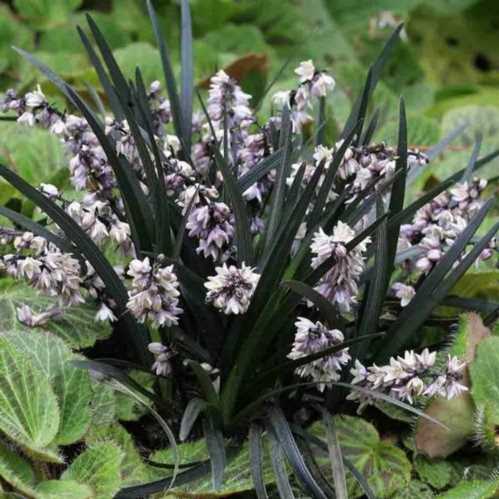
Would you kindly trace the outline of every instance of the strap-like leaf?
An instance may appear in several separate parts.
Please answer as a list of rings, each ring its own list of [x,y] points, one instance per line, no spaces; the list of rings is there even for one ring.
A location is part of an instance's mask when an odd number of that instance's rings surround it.
[[[269,412],[269,418],[272,429],[279,441],[281,447],[285,454],[288,461],[293,469],[294,473],[306,489],[310,493],[316,498],[327,499],[326,495],[319,485],[307,466],[293,435],[286,419],[281,409],[277,407],[272,407]]]
[[[210,458],[212,474],[212,482],[214,490],[218,490],[222,487],[224,474],[226,463],[226,456],[222,432],[215,426],[211,417],[208,417],[203,420],[204,433]]]
[[[390,216],[394,216],[401,212],[403,208],[405,195],[407,168],[407,124],[404,100],[401,97],[400,102],[399,133],[397,155],[395,174],[396,176],[392,186],[389,208]],[[388,286],[388,280],[393,272],[396,253],[400,230],[400,225],[396,224],[392,224],[388,229],[387,235],[386,254],[386,265],[387,267],[386,274],[387,279],[386,286]]]
[[[88,39],[88,38],[81,28],[77,25],[77,30],[81,40],[89,56],[89,58],[96,71],[111,108],[116,119],[120,121],[124,119],[124,115],[114,88],[107,74]]]
[[[258,376],[254,381],[255,384],[260,383],[264,380],[275,380],[276,376],[285,374],[317,360],[333,354],[341,350],[362,342],[384,337],[385,333],[381,332],[379,333],[374,333],[349,339],[339,344],[294,360],[290,360],[269,369]]]
[[[185,143],[187,150],[190,150],[191,144],[192,122],[193,96],[193,84],[194,80],[193,67],[193,50],[192,27],[191,15],[189,3],[189,0],[181,0],[181,94],[180,99],[181,109],[183,117],[182,122]]]
[[[326,172],[324,175],[324,179],[320,188],[312,210],[307,222],[310,227],[315,227],[318,223],[323,213],[326,203],[334,182],[336,174],[347,149],[351,144],[354,137],[358,130],[358,128],[354,128],[351,132],[342,142],[342,143],[338,149],[334,154],[333,159]]]
[[[219,404],[219,399],[218,395],[213,386],[213,384],[206,370],[197,362],[193,360],[188,360],[187,363],[192,369],[198,381],[200,387],[206,400],[206,402],[210,403],[213,407],[217,407]]]
[[[289,479],[285,464],[284,454],[280,444],[276,436],[274,436],[273,432],[269,432],[268,436],[270,443],[270,452],[272,465],[276,479],[276,483],[280,499],[295,499],[295,497]]]
[[[267,255],[278,231],[279,224],[281,223],[282,209],[285,197],[286,182],[291,164],[292,143],[291,138],[292,125],[290,117],[290,111],[289,106],[285,106],[282,115],[281,138],[281,146],[284,150],[281,163],[277,171],[276,180],[272,193],[271,206],[268,217],[268,221],[265,236],[265,252]]]
[[[190,151],[187,146],[188,143],[184,134],[186,128],[183,124],[183,117],[174,74],[165,37],[163,35],[159,24],[159,20],[157,16],[151,0],[147,0],[147,7],[152,24],[153,30],[159,50],[165,78],[167,90],[170,102],[175,132],[182,144],[184,153],[188,158]]]
[[[355,103],[350,114],[342,134],[343,137],[347,136],[356,125],[358,123],[363,121],[365,117],[365,111],[367,107],[367,103],[370,96],[374,91],[376,86],[379,81],[382,71],[390,55],[399,39],[399,35],[404,25],[400,24],[387,41],[377,59],[371,67],[368,75],[369,85],[365,85],[363,92],[358,98]],[[362,114],[362,109],[364,110],[364,114]]]
[[[278,149],[278,150],[266,157],[239,178],[238,182],[240,189],[243,193],[255,183],[270,172],[272,170],[276,169],[282,161],[283,149]]]
[[[148,203],[137,179],[130,166],[125,162],[124,158],[119,158],[114,147],[106,135],[101,122],[73,88],[67,84],[49,68],[29,53],[21,49],[15,50],[37,68],[53,83],[57,86],[74,105],[79,108],[102,146],[115,175],[125,204],[134,242],[138,251],[151,249],[150,241],[153,230],[153,217]]]
[[[344,467],[343,456],[337,437],[334,420],[327,410],[323,409],[323,420],[326,430],[329,455],[336,495],[336,499],[348,499],[345,471]]]
[[[256,495],[258,499],[268,499],[268,495],[266,489],[262,471],[263,452],[262,445],[262,428],[259,426],[254,424],[250,426],[249,435],[249,447],[251,471]]]
[[[368,124],[368,126],[361,139],[361,145],[368,146],[372,139],[376,131],[378,124],[380,116],[380,110],[376,109],[373,114]]]
[[[468,165],[463,176],[462,182],[470,181],[477,162],[482,142],[482,135],[478,133]]]
[[[192,429],[192,428],[199,416],[206,406],[206,402],[203,400],[196,397],[189,401],[186,407],[182,417],[180,428],[179,437],[181,441],[185,441],[188,437]]]
[[[385,218],[377,229],[376,236],[376,245],[374,265],[374,275],[369,284],[367,291],[357,334],[361,336],[377,330],[378,323],[387,289],[390,277],[389,270],[389,258],[387,244],[387,222]],[[383,215],[382,200],[378,200],[377,214],[379,218]],[[368,344],[364,343],[357,352],[366,351]]]
[[[374,493],[370,487],[366,479],[363,474],[359,472],[355,466],[346,458],[344,456],[343,461],[345,466],[350,472],[360,486],[362,490],[368,499],[377,499]]]

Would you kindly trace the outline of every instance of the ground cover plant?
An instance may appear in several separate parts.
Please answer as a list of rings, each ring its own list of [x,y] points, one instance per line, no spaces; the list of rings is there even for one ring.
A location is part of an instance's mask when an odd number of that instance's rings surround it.
[[[465,497],[470,489],[490,498],[496,494],[498,382],[494,361],[499,353],[494,329],[498,311],[497,296],[486,300],[479,292],[497,285],[495,236],[499,225],[491,216],[492,190],[480,172],[499,152],[481,155],[481,137],[477,137],[466,165],[413,200],[406,192],[459,131],[424,152],[408,145],[408,122],[403,98],[398,107],[397,143],[390,145],[373,141],[381,117],[372,96],[404,26],[397,27],[370,67],[360,93],[336,140],[328,142],[326,96],[335,90],[334,76],[306,59],[294,70],[295,86],[282,92],[266,88],[269,113],[259,113],[236,80],[220,69],[209,81],[207,95],[194,86],[190,3],[181,1],[180,77],[174,76],[170,54],[152,4],[147,3],[165,82],[146,82],[139,67],[132,80],[125,77],[97,23],[89,16],[87,30],[77,30],[105,94],[88,101],[46,65],[19,47],[15,51],[43,74],[66,97],[67,109],[51,102],[39,87],[23,94],[8,89],[0,101],[6,119],[47,130],[64,145],[69,181],[32,186],[7,165],[0,165],[0,176],[22,195],[0,207],[5,224],[0,228],[2,285],[0,351],[0,477],[6,496],[98,498],[125,497],[301,496],[314,497]]]

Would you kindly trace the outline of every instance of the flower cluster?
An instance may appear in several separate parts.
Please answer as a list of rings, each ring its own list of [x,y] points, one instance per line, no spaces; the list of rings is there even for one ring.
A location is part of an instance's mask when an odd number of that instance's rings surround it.
[[[91,238],[95,243],[101,246],[110,241],[116,243],[122,250],[124,254],[133,254],[131,241],[129,224],[119,219],[112,209],[109,203],[98,199],[94,194],[88,194],[83,198],[81,202],[74,201],[66,205],[66,211],[80,226]]]
[[[295,324],[296,328],[296,333],[292,349],[287,357],[293,360],[297,360],[302,358],[342,344],[344,340],[343,333],[337,329],[329,329],[320,322],[313,322],[303,317],[299,317]],[[319,382],[318,388],[322,391],[332,382],[340,380],[340,373],[344,365],[348,364],[351,358],[348,352],[348,348],[343,348],[338,351],[308,363],[296,369],[296,373],[301,377],[306,378],[310,378],[315,382]]]
[[[170,359],[174,356],[174,352],[166,346],[161,343],[157,342],[153,342],[148,345],[148,349],[154,356],[155,360],[151,368],[152,371],[158,376],[168,376],[171,372],[171,368]]]
[[[347,251],[346,244],[354,238],[355,233],[347,224],[339,222],[334,229],[332,235],[327,235],[321,228],[314,234],[311,246],[311,250],[314,256],[311,262],[313,269],[317,268],[327,260],[333,258],[333,262],[330,269],[321,279],[315,289],[331,302],[336,304],[340,310],[348,312],[356,302],[358,291],[358,280],[364,268],[364,254],[370,239],[365,239],[351,251]]]
[[[230,209],[225,203],[213,201],[206,197],[202,196],[203,200],[190,212],[186,226],[189,236],[198,239],[197,253],[202,253],[205,258],[211,257],[215,262],[222,262],[226,260],[230,257],[235,229],[234,228],[234,218]]]
[[[443,192],[429,203],[418,210],[410,224],[401,225],[401,238],[399,242],[399,249],[405,249],[414,248],[419,250],[419,255],[413,265],[409,260],[405,265],[411,270],[417,270],[426,274],[436,265],[466,227],[473,216],[483,203],[479,197],[487,185],[486,180],[476,178],[469,182],[464,182],[455,186],[447,192]],[[490,248],[485,249],[480,256],[481,259],[489,258],[493,253],[495,241],[491,242]]]
[[[132,278],[131,286],[127,308],[139,322],[149,321],[156,327],[178,325],[179,316],[183,310],[178,306],[180,293],[178,289],[179,285],[177,277],[174,272],[173,265],[165,266],[159,262],[151,264],[150,259],[147,257],[142,260],[135,259],[130,262],[127,274]]]
[[[331,76],[324,72],[316,70],[313,61],[309,60],[301,63],[295,71],[299,78],[300,84],[298,88],[294,91],[286,91],[278,92],[273,96],[274,103],[281,107],[287,104],[291,110],[291,120],[293,124],[293,130],[297,132],[301,131],[302,127],[313,119],[309,113],[312,107],[312,97],[325,97],[327,93],[333,90],[335,85],[335,80]]]
[[[443,372],[435,369],[436,353],[425,349],[419,354],[407,350],[403,357],[391,358],[389,364],[382,366],[373,365],[366,368],[357,358],[351,372],[353,377],[352,384],[373,392],[383,393],[397,399],[413,403],[414,398],[420,396],[439,396],[451,399],[468,390],[462,382],[465,363],[459,361],[457,357],[449,356]],[[353,389],[348,398],[359,402],[359,412],[365,406],[376,400],[375,396],[367,392]]]
[[[225,264],[215,269],[216,275],[208,277],[205,287],[208,291],[206,298],[207,303],[211,303],[225,314],[242,314],[246,312],[260,277],[252,268],[247,266],[243,263],[240,268],[233,265],[228,266]]]
[[[33,244],[36,253],[31,256],[19,253],[3,255],[0,260],[0,271],[2,267],[9,276],[18,279],[23,279],[40,292],[49,296],[57,297],[61,304],[70,306],[85,302],[80,290],[81,282],[79,261],[69,254],[62,253],[51,244],[47,245],[40,251],[41,242],[30,234],[16,238],[17,248],[22,244]],[[31,238],[31,243],[26,242]]]
[[[355,146],[347,147],[338,167],[332,188],[328,195],[328,200],[334,200],[340,192],[346,190],[349,194],[347,202],[351,202],[364,190],[370,186],[382,186],[381,180],[388,180],[392,177],[395,170],[397,155],[396,150],[383,144]],[[316,148],[312,157],[314,161],[306,161],[302,184],[305,185],[309,182],[318,166],[323,163],[324,168],[317,187],[321,187],[327,172],[344,141],[340,140],[331,149],[321,145]],[[425,154],[415,149],[408,149],[408,169],[414,169],[428,165],[429,159]],[[287,181],[290,186],[303,163],[294,163],[291,168],[291,174]]]

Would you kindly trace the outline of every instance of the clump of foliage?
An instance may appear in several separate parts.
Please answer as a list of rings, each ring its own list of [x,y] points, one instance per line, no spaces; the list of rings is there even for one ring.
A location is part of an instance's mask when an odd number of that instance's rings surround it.
[[[423,465],[414,465],[422,480],[410,483],[413,467],[404,451],[365,420],[347,414],[372,405],[397,420],[417,415],[418,425],[443,428],[434,408],[488,396],[468,382],[467,364],[480,365],[466,347],[467,333],[462,333],[454,348],[441,348],[459,309],[477,308],[484,312],[484,329],[495,321],[498,306],[480,299],[449,296],[465,272],[478,260],[484,265],[494,256],[497,224],[476,235],[493,202],[482,199],[488,183],[475,174],[498,153],[480,157],[480,140],[476,143],[467,166],[410,203],[406,201],[406,189],[447,141],[426,154],[408,146],[405,106],[400,102],[397,146],[372,142],[380,114],[370,111],[370,99],[402,27],[397,28],[368,72],[365,84],[336,143],[326,145],[326,95],[335,88],[334,77],[305,60],[295,71],[298,81],[294,89],[273,94],[271,116],[262,122],[237,82],[221,69],[210,80],[207,104],[194,86],[191,17],[188,1],[181,2],[181,74],[178,82],[151,2],[148,7],[163,66],[168,99],[156,80],[147,87],[139,67],[133,80],[126,79],[96,23],[88,18],[92,41],[81,28],[78,32],[107,98],[89,105],[72,86],[27,52],[16,49],[62,91],[72,109],[66,112],[49,102],[40,88],[21,96],[8,89],[0,106],[21,124],[45,128],[63,143],[68,157],[70,186],[63,190],[49,183],[34,187],[7,166],[0,165],[0,175],[39,209],[29,215],[17,202],[0,210],[12,224],[1,228],[0,272],[33,288],[47,301],[18,304],[16,315],[23,328],[1,334],[0,394],[3,382],[10,412],[0,422],[6,449],[0,476],[11,488],[33,497],[50,497],[74,489],[74,497],[141,497],[171,489],[173,494],[234,493],[254,488],[258,497],[267,497],[266,487],[291,498],[297,488],[314,497],[402,494],[408,484],[421,491],[450,487],[454,482],[426,476]],[[97,330],[81,343],[70,314],[93,307]],[[29,412],[25,433],[11,422]],[[435,458],[417,442],[429,430],[416,428],[416,448]],[[85,357],[77,359],[58,334]],[[487,406],[480,412],[494,418],[495,406]],[[98,328],[113,328],[107,339]],[[37,385],[31,398],[26,387]],[[492,490],[494,480],[481,480]],[[482,417],[485,426],[495,420]]]

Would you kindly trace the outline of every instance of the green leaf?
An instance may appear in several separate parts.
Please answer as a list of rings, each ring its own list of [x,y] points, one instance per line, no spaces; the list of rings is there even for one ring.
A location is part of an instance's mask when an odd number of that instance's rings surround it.
[[[432,489],[426,484],[420,481],[416,480],[411,480],[407,486],[402,488],[396,492],[392,499],[432,499],[435,497]]]
[[[499,424],[499,372],[497,368],[499,361],[499,337],[490,337],[481,342],[477,347],[475,360],[469,368],[470,372],[472,385],[471,392],[474,400],[476,404],[485,406],[489,409],[491,421],[496,424]]]
[[[7,339],[21,354],[29,359],[35,368],[41,371],[50,382],[58,401],[60,416],[59,428],[53,443],[60,445],[69,445],[81,439],[90,425],[91,418],[90,401],[92,397],[89,372],[77,368],[72,364],[71,360],[76,357],[66,345],[63,340],[47,332],[41,332],[30,330],[18,330],[3,333],[3,337]]]
[[[106,339],[112,333],[109,324],[95,321],[95,307],[89,304],[68,307],[61,316],[50,320],[44,328],[62,339],[72,348],[87,348],[93,346],[96,341]],[[30,306],[35,313],[40,313],[57,306],[57,299],[39,294],[33,289],[25,284],[12,282],[6,283],[4,279],[3,285],[0,289],[0,331],[13,331],[27,329],[18,321],[16,309],[24,304]]]
[[[92,420],[91,427],[96,427],[100,426],[107,427],[116,420],[116,401],[114,389],[109,385],[96,381],[92,381],[92,386],[93,394],[91,402]]]
[[[96,499],[112,499],[121,486],[121,467],[124,457],[122,450],[116,444],[109,442],[101,442],[91,446],[78,456],[64,472],[61,477],[62,480],[72,480],[89,485],[94,490]]]
[[[499,302],[499,270],[492,269],[482,272],[469,272],[465,274],[451,290],[451,294],[461,297],[472,298],[480,298],[485,300]]]
[[[93,499],[95,496],[93,490],[87,485],[71,480],[47,480],[49,481],[44,481],[38,484],[36,488],[36,495],[37,499]]]
[[[228,462],[224,474],[224,481],[220,490],[214,491],[208,467],[204,475],[184,485],[176,486],[168,492],[173,497],[199,497],[205,495],[212,497],[224,497],[253,489],[253,485],[250,467],[250,453],[248,443],[244,445],[233,457],[228,450]],[[181,463],[193,463],[202,462],[209,458],[205,439],[178,445],[178,450],[181,457]],[[171,449],[164,449],[153,453],[150,457],[151,461],[168,464],[173,464],[174,455]],[[265,484],[273,482],[273,474],[269,459],[264,457],[262,465],[262,475]],[[149,466],[150,472],[159,478],[164,477],[164,470]]]
[[[279,147],[283,149],[283,153],[280,165],[277,170],[275,184],[272,191],[271,198],[271,206],[268,218],[265,234],[265,253],[267,254],[272,247],[277,235],[279,226],[282,221],[283,205],[285,199],[286,183],[290,171],[292,150],[292,126],[289,106],[286,105],[282,111],[280,139]]]
[[[0,430],[15,442],[29,451],[37,454],[40,459],[59,460],[51,450],[47,452],[46,448],[52,444],[58,432],[61,417],[56,396],[46,375],[36,367],[3,336],[0,336]]]
[[[143,415],[147,413],[148,409],[144,404],[138,403],[138,401],[124,393],[116,392],[115,397],[115,411],[117,419],[124,421],[136,421],[142,417]],[[146,389],[151,390],[154,383],[154,377],[148,373],[140,371],[133,371],[129,374],[131,379],[137,382],[141,386]]]
[[[391,443],[381,439],[376,429],[369,423],[361,418],[349,416],[335,416],[334,421],[338,439],[343,456],[352,463],[365,478],[377,498],[384,498],[389,497],[396,491],[409,483],[411,474],[411,465],[403,451]],[[311,428],[311,433],[326,441],[326,430],[322,422],[314,424]],[[347,483],[350,495],[355,498],[359,493],[359,487],[348,472],[347,475]],[[331,465],[326,461],[324,468],[326,475]]]
[[[72,12],[81,6],[84,0],[15,0],[14,5],[23,18],[27,19],[30,24],[37,27],[38,29],[42,28],[47,29],[54,28],[66,22]]]
[[[34,495],[34,488],[36,484],[36,478],[35,473],[29,462],[26,460],[17,452],[0,443],[0,477],[6,482],[21,492],[30,495]]]
[[[136,447],[132,437],[120,423],[115,423],[109,426],[92,427],[85,439],[86,443],[92,445],[102,442],[107,442],[111,441],[122,449],[124,457],[121,466],[121,475],[124,486],[128,486],[138,484],[148,480],[149,476],[148,470],[139,453]]]
[[[6,162],[17,172],[31,183],[37,185],[41,182],[50,182],[61,188],[65,176],[59,177],[59,173],[67,166],[62,145],[56,137],[52,136],[45,130],[38,129],[15,123],[0,123],[0,155],[1,161]],[[0,202],[4,205],[11,197],[19,195],[9,184],[1,184],[0,189]],[[9,51],[18,56],[9,47]],[[0,18],[3,14],[0,10]]]
[[[442,489],[451,483],[453,471],[453,465],[445,460],[430,460],[419,454],[414,460],[414,467],[421,480],[438,490]]]
[[[497,497],[496,492],[497,494],[498,485],[497,481],[475,480],[470,481],[464,480],[456,486],[443,494],[436,496],[440,499],[487,499]]]

